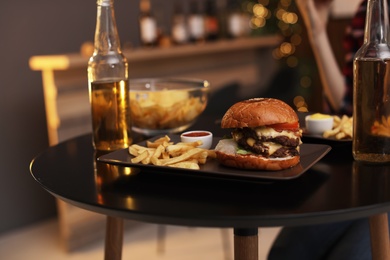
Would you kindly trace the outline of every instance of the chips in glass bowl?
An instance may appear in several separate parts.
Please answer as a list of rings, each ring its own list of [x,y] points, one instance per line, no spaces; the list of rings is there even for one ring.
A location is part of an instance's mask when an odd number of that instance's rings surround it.
[[[207,105],[210,86],[209,82],[205,80],[195,79],[171,78],[147,78],[143,79],[138,79],[130,80],[130,106],[132,121],[132,127],[135,132],[148,136],[177,133],[185,130],[191,126],[205,109]]]

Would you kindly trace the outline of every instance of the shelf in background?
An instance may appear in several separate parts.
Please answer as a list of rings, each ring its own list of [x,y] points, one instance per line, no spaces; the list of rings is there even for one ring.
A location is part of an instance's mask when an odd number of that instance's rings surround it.
[[[252,37],[233,39],[220,40],[213,42],[208,42],[200,44],[190,44],[179,46],[174,46],[162,48],[139,48],[122,51],[131,65],[132,62],[150,60],[163,59],[190,56],[209,54],[252,49],[275,47],[281,42],[282,38],[278,35],[268,35],[270,36],[256,37]],[[71,53],[67,54],[45,55],[34,56],[30,58],[30,68],[33,70],[42,70],[46,69],[59,70],[63,70],[72,67],[83,67],[87,64],[89,57],[83,56],[78,53]]]

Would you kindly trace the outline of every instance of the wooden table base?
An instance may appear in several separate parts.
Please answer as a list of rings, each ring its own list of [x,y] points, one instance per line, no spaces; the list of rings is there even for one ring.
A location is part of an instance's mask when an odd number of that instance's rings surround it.
[[[386,212],[382,214],[376,215],[369,217],[370,227],[371,244],[372,256],[372,260],[390,260],[390,246],[389,237],[388,216]]]
[[[105,252],[104,259],[107,260],[121,260],[122,256],[123,238],[123,219],[109,216],[107,216],[106,228],[105,247]]]
[[[372,254],[372,260],[390,260],[390,244],[389,235],[388,216],[386,212],[382,214],[376,215],[369,217]],[[258,260],[258,228],[234,228],[234,260]],[[123,238],[123,219],[114,217],[107,216],[105,244],[105,260],[121,260],[122,256]]]
[[[245,229],[235,228],[234,231],[234,260],[258,260],[258,229],[256,228]]]

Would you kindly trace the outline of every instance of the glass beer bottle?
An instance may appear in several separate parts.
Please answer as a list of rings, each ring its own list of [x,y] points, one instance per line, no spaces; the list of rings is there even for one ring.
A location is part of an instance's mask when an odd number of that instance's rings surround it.
[[[354,93],[353,100],[354,104],[353,113],[353,155],[355,160],[364,162],[375,163],[390,163],[390,101],[389,97],[390,93],[390,48],[388,44],[389,23],[387,0],[369,0],[368,3],[363,45],[355,55],[353,64],[354,80]]]
[[[188,35],[186,17],[182,10],[181,3],[175,1],[173,17],[172,18],[172,22],[171,33],[173,42],[177,45],[187,44],[188,40]]]
[[[140,3],[139,27],[140,31],[140,38],[142,46],[149,47],[157,46],[158,44],[158,31],[156,19],[151,11],[151,5],[150,0],[141,0]]]
[[[201,43],[205,41],[205,18],[203,14],[200,11],[198,7],[198,2],[194,0],[190,1],[190,11],[188,19],[188,28],[190,41],[194,43]]]
[[[97,0],[97,19],[94,43],[94,52],[88,63],[88,73],[89,95],[91,107],[92,119],[93,145],[96,150],[105,151],[115,150],[128,147],[132,143],[131,132],[131,123],[129,103],[128,63],[121,51],[119,38],[116,25],[113,3],[114,0]]]
[[[215,0],[208,0],[206,1],[205,22],[205,28],[206,40],[209,41],[214,41],[218,39],[220,27],[219,21],[217,15],[216,5]]]

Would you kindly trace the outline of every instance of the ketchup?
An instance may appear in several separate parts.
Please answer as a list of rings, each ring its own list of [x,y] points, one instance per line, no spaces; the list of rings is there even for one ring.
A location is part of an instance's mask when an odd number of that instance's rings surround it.
[[[183,136],[190,137],[198,137],[207,136],[210,134],[206,132],[191,132],[189,133],[183,134]]]

